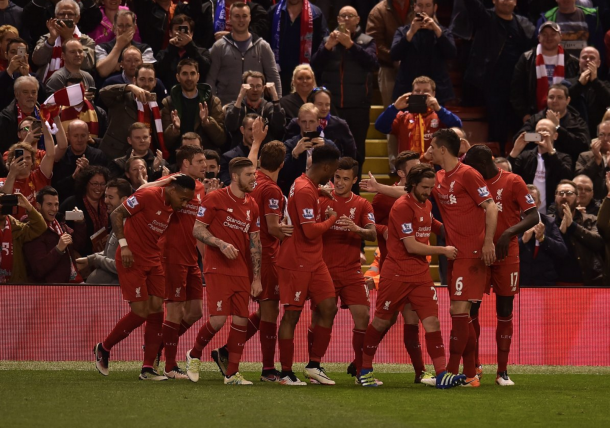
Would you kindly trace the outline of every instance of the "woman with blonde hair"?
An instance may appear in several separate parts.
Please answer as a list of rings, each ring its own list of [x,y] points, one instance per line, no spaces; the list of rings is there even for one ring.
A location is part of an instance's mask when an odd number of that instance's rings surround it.
[[[294,118],[298,116],[298,112],[301,106],[307,102],[308,98],[312,91],[317,85],[314,72],[309,64],[301,64],[294,68],[291,86],[291,93],[281,98],[280,103],[286,114],[286,123],[288,123]]]
[[[8,61],[6,57],[7,46],[10,40],[17,38],[19,38],[19,34],[18,30],[14,26],[8,25],[2,25],[0,28],[0,72],[5,71],[8,66]]]

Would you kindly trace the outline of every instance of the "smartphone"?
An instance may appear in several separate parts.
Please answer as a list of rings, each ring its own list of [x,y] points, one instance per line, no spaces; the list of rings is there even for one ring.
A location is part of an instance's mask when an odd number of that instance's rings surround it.
[[[84,213],[81,211],[66,211],[65,214],[65,220],[68,221],[77,221],[84,220]]]
[[[338,31],[342,33],[347,33],[346,27],[344,23],[340,23],[338,27]]]
[[[525,142],[541,142],[542,140],[542,135],[536,132],[526,132],[524,138]]]
[[[154,92],[150,93],[149,94],[147,97],[148,101],[156,101],[157,99],[157,94]]]
[[[26,48],[24,47],[18,47],[17,50],[17,55],[20,56],[25,57],[26,55]]]
[[[71,19],[62,19],[61,21],[69,28],[73,28],[74,26],[74,21]]]
[[[0,196],[0,203],[1,207],[0,212],[3,215],[9,215],[13,213],[14,209],[18,204],[18,196],[15,194],[7,194]]]
[[[411,113],[423,113],[427,112],[427,107],[426,103],[428,95],[410,95],[408,101],[407,110]]]
[[[216,178],[216,173],[212,171],[210,171],[205,173],[205,178],[208,179],[212,179]]]
[[[424,16],[420,13],[419,12],[415,14],[415,19],[418,20],[423,20],[424,18]]]
[[[14,158],[15,159],[22,158],[24,155],[24,149],[23,149],[17,148],[19,149],[15,149]]]
[[[188,34],[189,32],[189,27],[186,25],[179,25],[178,27],[178,31],[182,33]]]
[[[39,120],[34,120],[32,126],[32,130],[34,130],[39,133],[42,127],[42,122]]]
[[[312,131],[306,132],[304,133],[304,137],[307,138],[312,139],[320,137],[320,132],[316,130],[317,131]]]

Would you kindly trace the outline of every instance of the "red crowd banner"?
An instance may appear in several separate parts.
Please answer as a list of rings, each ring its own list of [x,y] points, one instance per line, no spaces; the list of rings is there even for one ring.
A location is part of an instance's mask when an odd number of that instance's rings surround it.
[[[92,360],[92,349],[95,343],[102,341],[115,324],[130,308],[123,300],[118,286],[58,285],[0,285],[0,360],[41,361],[77,361]],[[610,289],[596,288],[523,288],[515,300],[513,340],[509,363],[529,365],[573,365],[610,366]],[[353,321],[348,310],[340,310],[335,320],[332,340],[324,361],[349,363],[353,359],[352,338]],[[493,294],[484,298],[480,314],[481,334],[480,353],[482,364],[496,364],[495,327],[495,298]],[[410,363],[403,344],[403,321],[399,318],[378,349],[374,362],[381,363],[406,364]],[[112,350],[112,360],[135,361],[142,359],[143,331],[142,326]],[[306,339],[310,315],[307,309],[301,318],[295,337],[295,361],[308,361]],[[450,327],[449,300],[446,288],[439,287],[438,292],[440,321],[447,352]],[[202,322],[200,321],[180,339],[178,358],[183,361],[186,352],[193,344],[195,335]],[[243,360],[253,362],[261,361],[259,338],[257,334],[246,345]],[[208,346],[208,351],[224,344],[229,333],[226,325]],[[431,363],[425,351],[423,330],[420,326],[422,348],[426,363]],[[371,292],[371,317],[374,312],[376,293]],[[210,361],[209,352],[205,352],[203,358]],[[256,310],[256,303],[250,303],[251,311]],[[204,319],[207,315],[206,304],[204,300]]]

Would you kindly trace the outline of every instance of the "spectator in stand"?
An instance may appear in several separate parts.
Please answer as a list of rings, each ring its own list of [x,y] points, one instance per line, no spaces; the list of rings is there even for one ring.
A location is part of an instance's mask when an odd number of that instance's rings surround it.
[[[102,19],[98,26],[92,31],[88,32],[88,34],[95,42],[98,45],[110,42],[120,35],[117,26],[117,18],[120,14],[121,11],[130,12],[133,16],[132,25],[130,29],[134,29],[133,39],[137,42],[141,41],[139,31],[135,26],[135,14],[129,10],[128,6],[121,6],[121,0],[100,0],[101,5],[99,7],[102,15]],[[124,24],[119,21],[119,25]]]
[[[561,260],[566,257],[568,251],[560,232],[553,219],[539,212],[540,218],[540,222],[535,226],[524,233],[519,239],[520,277],[520,286],[554,286],[558,278],[555,268],[555,260]],[[540,194],[538,188],[532,184],[527,185],[539,211],[541,207]]]
[[[561,180],[558,185],[555,192],[555,203],[557,207],[557,213],[554,220],[569,251],[565,258],[554,260],[559,280],[556,285],[571,286],[603,286],[603,261],[604,241],[597,231],[595,216],[583,213],[576,208],[578,192],[576,184],[569,180]]]
[[[577,0],[557,0],[557,6],[543,13],[538,20],[537,27],[541,29],[545,22],[553,22],[557,24],[561,30],[561,43],[566,52],[579,58],[580,51],[588,45],[593,46],[603,51],[604,46],[603,42],[604,34],[603,28],[598,16],[598,12],[597,8],[584,7],[576,4]]]
[[[225,118],[222,108],[221,100],[212,93],[212,89],[207,83],[198,83],[200,78],[198,64],[195,60],[189,58],[179,61],[177,74],[178,84],[172,87],[170,95],[163,100],[162,121],[167,147],[170,152],[170,158],[173,162],[176,150],[180,143],[180,136],[189,132],[195,132],[201,136],[203,147],[218,149],[226,143],[226,135],[224,125]]]
[[[177,67],[181,60],[189,58],[197,62],[201,81],[205,81],[211,65],[211,56],[207,49],[197,45],[193,39],[195,23],[191,18],[182,14],[173,17],[170,26],[170,40],[167,48],[158,52],[156,56],[157,61],[156,66],[160,78],[168,87],[172,87],[178,83],[176,76],[178,74]]]
[[[375,41],[371,36],[364,34],[359,24],[360,19],[355,8],[348,6],[341,8],[338,16],[339,28],[331,33],[322,43],[312,58],[312,65],[319,74],[321,83],[327,87],[333,95],[332,101],[337,110],[339,116],[346,121],[356,143],[356,153],[350,155],[343,153],[342,156],[349,156],[357,159],[360,167],[359,178],[366,155],[365,151],[366,147],[365,143],[370,122],[370,109],[373,90],[373,73],[379,69],[376,53]],[[311,101],[319,107],[315,101]]]
[[[540,201],[539,212],[546,215],[548,206],[552,203],[552,196],[558,183],[564,179],[569,179],[572,175],[572,162],[570,156],[555,149],[554,144],[558,137],[558,132],[554,123],[548,119],[542,119],[537,122],[535,130],[541,137],[541,141],[537,145],[537,150],[524,150],[527,144],[525,140],[525,132],[520,133],[508,157],[515,174],[520,175],[527,184],[533,184],[538,188]]]
[[[286,122],[289,123],[292,119],[297,117],[300,107],[304,104],[308,102],[308,99],[314,88],[317,87],[316,79],[313,70],[309,64],[301,64],[294,68],[291,86],[291,93],[284,96],[280,99],[280,105],[284,110],[286,117]]]
[[[7,49],[8,44],[12,39],[19,38],[19,32],[16,28],[11,25],[2,25],[0,28],[0,71],[4,71],[8,66],[9,62],[6,55]]]
[[[495,0],[493,9],[486,9],[481,0],[464,0],[466,12],[464,15],[473,31],[473,37],[464,77],[465,88],[463,96],[465,104],[472,105],[483,103],[486,107],[489,126],[488,141],[499,142],[502,153],[507,141],[520,125],[521,121],[516,117],[510,102],[512,80],[515,67],[522,53],[530,49],[534,42],[535,27],[528,19],[515,13],[516,1],[508,0]]]
[[[78,23],[79,32],[86,33],[94,30],[99,24],[102,18],[102,14],[97,2],[94,0],[81,0],[82,8],[79,7],[75,10],[73,6],[67,10],[64,2],[37,0],[33,0],[24,5],[23,26],[25,31],[24,38],[28,42],[31,47],[44,36],[47,25],[50,20],[59,19],[70,19],[74,21],[74,28]],[[60,25],[61,29],[65,27]],[[91,39],[94,45],[95,42]]]
[[[36,208],[42,214],[47,226],[46,231],[37,238],[24,245],[24,253],[28,267],[28,271],[31,281],[43,283],[82,283],[83,279],[76,267],[75,261],[85,249],[88,238],[86,231],[86,226],[83,220],[73,221],[73,228],[68,227],[64,222],[60,223],[56,218],[60,208],[58,193],[54,188],[47,186],[38,193],[36,199]],[[74,210],[78,213],[83,211]]]
[[[319,123],[317,130],[322,138],[332,141],[339,150],[342,156],[356,158],[357,151],[357,147],[349,125],[346,121],[339,117],[331,115],[331,102],[332,96],[329,90],[323,87],[316,87],[309,96],[308,102],[313,104],[318,110],[319,117]],[[295,118],[290,121],[286,128],[285,141],[301,134],[301,126],[299,118]]]
[[[65,154],[60,160],[55,163],[53,170],[52,184],[59,194],[61,201],[65,200],[70,196],[74,195],[75,178],[82,169],[90,165],[95,166],[108,166],[108,161],[102,151],[90,145],[91,138],[89,129],[86,123],[79,119],[75,119],[68,124],[67,129],[67,137],[69,145]]]
[[[80,252],[80,256],[87,256],[93,253],[93,247],[90,237],[100,230],[108,227],[108,216],[106,207],[103,202],[105,186],[108,181],[109,177],[108,169],[100,166],[87,166],[80,170],[79,174],[75,178],[75,194],[62,202],[60,206],[60,212],[72,211],[76,209],[83,211],[86,227],[86,240]],[[75,228],[74,222],[69,222],[69,227]]]
[[[306,64],[310,63],[314,52],[328,33],[327,23],[320,9],[308,0],[279,0],[268,12],[271,25],[270,33],[268,37],[275,59],[282,83],[275,83],[280,88],[288,88],[293,78],[293,70],[300,64]]]
[[[216,41],[231,33],[232,27],[232,22],[230,18],[233,4],[242,2],[237,0],[211,0],[214,4],[214,38]],[[249,31],[259,37],[266,37],[269,31],[270,24],[266,8],[256,2],[246,0],[245,3],[247,3],[250,9],[251,20],[249,24]]]
[[[156,63],[151,47],[140,42],[140,38],[136,38],[138,31],[135,14],[125,8],[118,11],[114,17],[114,31],[117,36],[105,42],[99,43],[95,46],[96,60],[96,68],[98,73],[101,78],[105,78],[110,75],[121,70],[120,63],[125,60],[123,57],[127,48],[134,47],[140,52],[140,59],[147,63]],[[110,1],[115,2],[118,0],[111,0]],[[135,73],[135,66],[133,71]]]
[[[604,280],[604,284],[606,287],[610,287],[610,214],[610,172],[607,172],[605,179],[606,188],[608,193],[604,199],[597,218],[597,226],[600,234],[604,240],[605,246]]]
[[[25,117],[31,116],[40,119],[40,111],[36,104],[39,90],[39,83],[35,77],[31,76],[21,76],[16,79],[14,86],[14,91],[15,99],[4,109],[0,113],[0,134],[2,137],[0,144],[0,150],[3,152],[11,146],[19,141],[18,136],[18,131],[20,123]]]
[[[262,134],[260,131],[264,126],[263,119],[259,116],[250,112],[244,117],[240,130],[242,134],[242,143],[223,154],[220,159],[220,172],[218,177],[227,187],[231,182],[231,176],[229,172],[229,164],[232,159],[239,157],[248,157],[255,138],[260,138],[257,140],[259,148],[267,136]],[[259,122],[258,133],[255,132],[254,125],[257,121]]]
[[[541,119],[549,119],[554,125],[558,134],[558,138],[554,144],[555,148],[561,152],[568,154],[572,160],[572,165],[575,165],[580,153],[587,151],[590,147],[590,139],[587,123],[581,118],[576,109],[569,105],[570,99],[568,88],[560,84],[555,84],[550,86],[546,102],[547,106],[539,112],[531,116],[524,124],[519,133],[519,135],[524,132],[534,132],[534,130]],[[525,149],[531,149],[535,147],[536,143],[530,143]]]
[[[508,172],[512,172],[512,167],[509,161],[504,157],[494,157],[494,162],[498,168]]]
[[[320,114],[318,108],[311,103],[306,103],[301,106],[298,115],[298,122],[301,133],[285,141],[286,151],[286,156],[284,166],[280,171],[278,183],[284,194],[288,195],[289,190],[295,179],[306,172],[307,160],[311,157],[311,153],[316,146],[329,145],[337,150],[336,145],[332,141],[322,137],[312,138],[306,137],[304,133],[311,132],[316,132],[319,125],[319,120]]]
[[[63,66],[52,74],[46,82],[46,93],[51,94],[67,86],[67,81],[75,76],[80,76],[84,85],[86,90],[95,86],[95,82],[91,74],[81,69],[84,57],[83,45],[77,40],[68,40],[61,46],[62,53],[61,57],[63,62]]]
[[[206,158],[206,177],[203,181],[206,190],[206,194],[210,192],[219,188],[223,187],[223,183],[217,178],[220,173],[220,156],[217,151],[211,150],[204,150],[204,154]]]
[[[202,147],[202,142],[201,138],[198,134],[193,132],[189,132],[182,135],[181,142],[181,147],[185,145],[190,145],[203,148]]]
[[[599,200],[603,199],[606,194],[606,187],[605,185],[606,175],[610,170],[610,121],[607,120],[602,122],[598,125],[598,137],[591,142],[591,150],[581,153],[578,158],[575,169],[575,173],[579,175],[584,174],[588,176],[593,182],[594,198]]]
[[[144,184],[148,183],[147,165],[145,160],[141,158],[137,157],[132,157],[128,159],[125,165],[125,176],[131,185],[132,193],[139,189]]]
[[[79,69],[89,72],[93,72],[95,65],[95,42],[88,36],[80,31],[78,25],[80,18],[80,9],[77,3],[73,0],[61,0],[56,4],[55,11],[56,18],[50,19],[46,22],[46,26],[49,32],[39,38],[31,58],[32,62],[39,67],[38,76],[39,80],[45,85],[48,79],[57,71],[64,66],[63,49],[64,44],[70,40],[75,39],[81,43],[83,59]]]
[[[578,59],[563,50],[560,44],[561,32],[558,25],[552,22],[541,25],[538,37],[539,43],[537,47],[522,54],[516,64],[512,79],[510,101],[515,112],[524,124],[533,115],[546,107],[546,99],[551,85],[560,83],[565,79],[569,79],[578,76]]]
[[[23,8],[22,8],[9,0],[0,0],[0,26],[9,25],[21,30],[22,26],[22,22]]]
[[[160,109],[154,93],[157,81],[153,64],[141,64],[136,71],[136,84],[121,84],[111,85],[101,89],[99,94],[101,102],[108,108],[108,130],[100,144],[100,148],[109,160],[124,155],[129,147],[127,140],[129,127],[136,122],[144,123],[151,131],[152,141],[151,145],[154,151],[161,150],[164,156],[169,157],[169,153],[166,149],[163,134]]]
[[[230,18],[232,28],[230,34],[224,36],[215,42],[211,50],[212,64],[206,80],[224,105],[236,99],[239,93],[242,82],[242,76],[245,71],[258,71],[264,74],[266,82],[274,82],[279,97],[282,93],[282,86],[271,48],[267,42],[257,35],[249,32],[250,14],[250,8],[249,4],[239,2],[232,5]]]
[[[590,215],[597,216],[601,205],[601,200],[595,199],[593,192],[593,182],[587,175],[577,175],[572,181],[576,184],[578,196],[577,197],[577,209],[582,212]]]
[[[63,106],[61,112],[61,120],[65,130],[72,121],[78,119],[84,121],[88,126],[90,133],[90,144],[98,145],[100,140],[105,134],[108,123],[107,113],[104,109],[94,104],[95,88],[92,87],[85,91],[84,95],[81,102],[72,106]],[[66,87],[82,83],[82,79],[80,75],[75,75],[70,77],[66,83]]]
[[[246,71],[242,76],[242,85],[236,100],[225,106],[225,123],[226,131],[229,133],[232,147],[239,145],[243,139],[240,129],[243,120],[247,114],[255,114],[260,116],[268,122],[268,134],[264,142],[265,143],[272,140],[281,140],[284,134],[285,118],[285,113],[280,104],[279,96],[275,87],[275,83],[271,82],[266,83],[265,77],[261,72],[255,71]],[[267,101],[263,96],[266,91],[271,101]]]
[[[456,115],[440,105],[435,96],[436,85],[434,81],[426,76],[420,76],[413,80],[413,91],[402,95],[379,116],[375,123],[375,128],[382,133],[395,135],[398,140],[398,148],[400,152],[407,150],[419,152],[422,157],[429,148],[434,132],[441,128],[462,127],[462,122]],[[408,111],[409,105],[409,99],[411,95],[425,95],[427,109],[425,113],[412,113]]]
[[[127,141],[130,147],[124,156],[116,158],[109,163],[109,174],[111,178],[117,178],[122,177],[126,169],[126,165],[130,158],[135,157],[143,159],[146,165],[147,171],[147,176],[153,181],[161,177],[163,173],[163,167],[168,167],[167,162],[163,159],[162,152],[158,149],[155,153],[150,149],[151,143],[150,131],[146,125],[139,122],[135,122],[129,127],[128,132]]]
[[[447,66],[447,61],[453,59],[457,56],[457,50],[453,36],[447,28],[441,26],[436,18],[437,0],[416,0],[414,6],[415,17],[411,23],[399,28],[394,36],[390,53],[392,61],[400,62],[393,93],[391,99],[397,99],[400,95],[412,91],[412,81],[419,76],[425,75],[430,77],[435,81],[437,89],[437,99],[441,105],[455,98],[452,85]]]
[[[601,65],[601,61],[599,51],[593,47],[586,47],[581,51],[579,60],[580,76],[571,78],[566,80],[572,85],[569,88],[570,97],[573,101],[584,100],[586,116],[583,113],[583,118],[588,123],[590,136],[594,138],[597,136],[597,126],[601,121],[606,110],[610,105],[610,83],[603,81],[598,78],[598,70]]]
[[[111,228],[108,231],[109,235],[104,250],[75,260],[78,270],[81,271],[87,269],[93,270],[86,280],[87,284],[119,284],[115,260],[116,251],[118,247],[118,240]],[[130,183],[122,178],[109,181],[106,186],[104,201],[109,215],[132,194],[132,188]]]

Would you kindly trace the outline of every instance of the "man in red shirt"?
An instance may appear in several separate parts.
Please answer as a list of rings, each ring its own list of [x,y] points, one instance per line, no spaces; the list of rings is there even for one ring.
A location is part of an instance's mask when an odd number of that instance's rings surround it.
[[[487,268],[496,260],[493,239],[496,230],[497,208],[483,178],[475,169],[463,164],[459,160],[460,138],[453,130],[445,129],[435,132],[431,145],[432,161],[443,168],[436,174],[436,183],[433,192],[444,222],[447,244],[456,247],[458,251],[457,259],[448,262],[448,282],[451,302],[450,309],[452,324],[449,362],[446,369],[452,373],[458,373],[460,360],[464,358],[465,386],[476,387],[481,385],[476,374],[475,358],[476,336],[470,317],[471,303],[481,301],[486,288]]]
[[[204,199],[198,213],[193,232],[196,239],[206,244],[204,259],[204,271],[206,283],[209,319],[200,329],[193,347],[187,354],[187,375],[192,382],[199,381],[200,360],[203,349],[223,326],[228,316],[232,316],[231,327],[227,342],[228,354],[228,364],[224,378],[224,383],[234,385],[252,385],[252,382],[245,380],[239,372],[239,364],[247,336],[249,296],[257,297],[262,292],[261,277],[261,252],[259,209],[255,200],[247,194],[252,192],[256,183],[256,168],[248,158],[238,157],[231,160],[229,167],[231,182],[228,187],[211,192]]]
[[[329,271],[335,287],[336,297],[341,299],[341,308],[348,308],[354,321],[354,327],[352,341],[355,357],[354,364],[357,372],[361,366],[362,346],[369,319],[369,301],[368,290],[361,271],[360,250],[362,240],[374,241],[376,235],[373,208],[367,200],[354,194],[351,190],[358,177],[359,164],[355,159],[348,157],[342,157],[334,176],[334,189],[332,193],[334,200],[327,198],[323,199],[320,204],[320,211],[324,212],[329,207],[337,213],[338,220],[323,236],[323,257]],[[315,309],[312,313],[312,322],[309,331],[311,335],[317,323],[318,313]]]
[[[97,344],[94,348],[97,370],[104,375],[108,375],[108,363],[112,347],[124,339],[134,330],[146,322],[144,363],[140,376],[140,380],[167,380],[166,376],[161,376],[152,368],[162,341],[163,297],[165,293],[164,273],[158,240],[167,229],[174,212],[186,207],[194,197],[195,182],[191,177],[180,175],[166,187],[139,190],[114,210],[110,216],[113,230],[119,242],[116,257],[116,265],[123,298],[130,303],[131,311],[121,319],[103,342]]]
[[[497,168],[490,149],[483,145],[475,145],[467,152],[463,162],[477,170],[484,178],[498,209],[498,219],[494,240],[496,247],[497,260],[490,268],[486,285],[492,285],[496,298],[497,327],[496,334],[498,364],[496,382],[500,386],[511,386],[515,384],[507,374],[507,366],[513,330],[512,316],[514,296],[519,293],[519,247],[517,236],[534,227],[540,220],[535,202],[522,178],[517,175]],[[478,376],[482,378],[482,370],[478,357],[478,338],[480,334],[478,315],[481,302],[477,302],[472,305],[470,313],[477,338],[476,361]]]
[[[379,386],[373,374],[372,361],[378,346],[398,312],[404,312],[406,303],[409,302],[421,320],[426,332],[427,348],[436,370],[436,386],[441,389],[451,388],[461,383],[465,377],[447,373],[444,347],[438,317],[438,305],[435,287],[430,275],[427,255],[442,254],[453,260],[457,254],[457,250],[454,246],[438,247],[428,245],[430,233],[441,234],[442,224],[432,218],[432,205],[428,199],[435,184],[435,171],[430,165],[422,164],[413,167],[408,175],[406,189],[409,193],[399,198],[392,208],[388,225],[388,256],[381,272],[376,312],[373,322],[367,328],[363,346],[362,369],[360,373],[360,382],[362,386],[373,387]]]
[[[312,152],[312,164],[306,173],[297,178],[290,189],[288,201],[288,213],[290,222],[294,227],[293,234],[284,241],[277,261],[281,303],[285,310],[279,329],[279,347],[282,370],[280,384],[302,386],[307,384],[298,379],[292,369],[294,350],[294,332],[305,303],[308,298],[317,306],[318,320],[314,328],[309,361],[305,369],[305,376],[325,385],[334,385],[334,381],[329,378],[320,364],[330,342],[333,322],[337,311],[335,299],[335,288],[330,274],[323,258],[323,247],[322,236],[337,220],[337,213],[329,207],[326,212],[322,212],[319,202],[319,185],[327,183],[333,176],[337,168],[340,154],[334,147],[323,145],[314,148]]]

